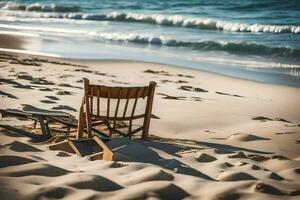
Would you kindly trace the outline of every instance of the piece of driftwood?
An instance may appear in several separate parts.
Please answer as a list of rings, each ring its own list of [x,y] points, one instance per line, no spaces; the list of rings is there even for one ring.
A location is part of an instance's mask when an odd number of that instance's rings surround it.
[[[141,131],[142,133],[142,139],[147,139],[149,130],[153,102],[156,83],[151,81],[148,86],[140,87],[112,87],[101,85],[91,85],[88,79],[84,78],[83,80],[84,86],[84,95],[82,103],[79,111],[78,124],[77,138],[79,139],[83,137],[83,133],[85,129],[89,139],[91,138],[94,125],[100,125],[93,122],[97,122],[106,125],[109,132],[109,136],[111,136],[113,132],[121,135],[130,137],[134,134]],[[145,112],[143,114],[135,115],[135,111],[140,98],[147,99],[145,108]],[[120,121],[124,122],[125,121],[129,121],[128,131],[125,133],[119,130],[116,126],[117,122],[121,122]],[[133,130],[133,121],[138,119],[143,119],[143,123],[140,127]],[[120,101],[125,99],[125,102],[122,113],[119,112],[121,106]],[[128,106],[130,101],[133,101],[133,105],[130,111]],[[110,105],[112,100],[116,100],[115,106]],[[106,102],[105,106],[101,105],[100,101],[104,101],[104,98]],[[105,114],[100,111],[104,110]],[[129,115],[125,115],[128,113],[129,111]],[[114,113],[113,115],[110,113]]]

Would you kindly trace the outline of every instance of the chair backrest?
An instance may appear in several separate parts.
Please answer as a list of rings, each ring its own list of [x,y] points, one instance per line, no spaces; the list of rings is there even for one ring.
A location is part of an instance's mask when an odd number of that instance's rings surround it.
[[[156,84],[155,82],[150,82],[148,86],[138,87],[119,87],[99,85],[91,85],[88,79],[84,78],[83,80],[84,84],[84,98],[83,102],[82,107],[85,116],[85,123],[87,131],[89,138],[91,135],[92,121],[101,121],[105,123],[108,127],[110,136],[114,132],[131,137],[132,134],[142,131],[142,138],[146,139],[148,135],[149,128],[153,101]],[[117,121],[129,121],[128,130],[127,134],[124,133],[116,129],[116,125]],[[136,114],[136,109],[139,99],[146,99],[144,110],[142,114]],[[137,129],[132,130],[132,121],[136,119],[143,119],[143,125]],[[79,117],[80,122],[81,117]],[[113,124],[111,127],[111,123]]]

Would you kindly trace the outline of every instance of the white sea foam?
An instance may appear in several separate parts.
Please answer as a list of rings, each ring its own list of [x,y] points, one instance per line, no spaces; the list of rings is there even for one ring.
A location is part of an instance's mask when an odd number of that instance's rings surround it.
[[[167,37],[150,35],[141,35],[136,33],[128,34],[123,34],[115,32],[111,33],[103,33],[86,31],[58,29],[37,27],[16,26],[12,25],[0,25],[0,28],[9,28],[17,30],[26,30],[24,31],[32,30],[50,33],[56,33],[61,34],[61,33],[73,35],[76,34],[79,36],[88,36],[93,38],[97,38],[105,41],[128,42],[147,44],[161,45],[174,46],[182,44],[184,45],[186,43],[182,41],[177,41],[173,39]],[[276,69],[281,69],[288,70],[289,74],[295,76],[299,76],[300,72],[300,65],[296,64],[288,64],[275,62],[271,62],[248,60],[241,60],[231,59],[219,57],[210,57],[198,55],[190,58],[192,60],[204,61],[210,63],[215,63],[232,65],[249,67],[249,69],[257,68]],[[214,51],[220,50],[216,44],[222,47],[223,46],[225,47],[233,43],[224,42],[220,41],[218,42],[213,42],[214,49],[209,49]],[[203,41],[199,43],[202,44],[205,51],[208,47],[204,45],[211,43],[213,41]],[[1,31],[0,34],[14,34],[14,31]],[[26,36],[28,35],[26,33],[16,32],[16,35]],[[27,36],[31,36],[39,36],[36,34],[31,34]],[[239,47],[240,43],[234,43]],[[32,53],[31,51],[26,53]]]
[[[0,4],[0,8],[3,10],[14,10],[33,11],[52,12],[75,12],[79,11],[79,7],[74,5],[70,5],[54,4],[49,4],[33,3],[29,4],[10,2],[1,2]]]
[[[34,55],[45,56],[58,58],[62,58],[62,56],[58,55],[59,54],[45,53],[35,51],[25,50],[14,49],[4,48],[0,48],[0,51],[15,53],[19,53],[26,54]]]
[[[39,37],[39,34],[27,33],[22,32],[8,31],[1,31],[0,29],[0,34],[12,35],[17,36],[32,37]],[[1,28],[1,24],[0,26]]]
[[[33,31],[48,33],[61,33],[74,34],[83,35],[89,32],[86,31],[76,30],[65,29],[57,28],[35,27],[36,26],[24,26],[14,25],[0,24],[0,28],[11,29],[16,30]]]
[[[134,22],[163,25],[169,26],[184,27],[203,29],[219,30],[237,32],[250,32],[281,33],[287,33],[300,34],[300,26],[290,25],[276,25],[260,24],[256,24],[233,22],[226,21],[214,19],[202,18],[190,17],[178,15],[147,14],[134,13],[130,12],[122,12],[100,13],[86,14],[88,13],[55,13],[33,12],[7,11],[9,12],[2,11],[0,14],[1,20],[5,20],[5,17],[15,17],[14,20],[18,22],[18,18],[32,18],[36,19],[38,18],[63,19],[83,20],[88,21],[94,20],[97,21],[109,21]]]
[[[83,37],[87,37],[96,38],[100,40],[130,43],[136,43],[146,45],[152,45],[174,47],[183,47],[188,49],[204,51],[222,51],[237,54],[260,55],[268,55],[278,57],[290,58],[300,60],[300,49],[296,49],[288,47],[284,47],[268,46],[262,44],[243,42],[214,41],[212,40],[192,41],[188,41],[180,40],[162,35],[145,34],[135,33],[108,32],[103,32],[80,30],[76,30],[56,28],[36,27],[13,25],[0,24],[0,28],[19,30],[31,31],[46,34],[58,34],[56,35],[66,34],[73,37],[75,35]]]

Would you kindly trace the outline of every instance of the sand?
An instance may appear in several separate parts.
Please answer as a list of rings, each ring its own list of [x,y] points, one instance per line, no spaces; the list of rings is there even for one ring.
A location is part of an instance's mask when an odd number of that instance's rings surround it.
[[[76,117],[83,93],[81,79],[85,77],[95,84],[118,85],[146,85],[151,81],[155,81],[159,84],[156,90],[153,112],[160,119],[152,119],[150,129],[150,137],[148,141],[136,139],[116,138],[106,144],[124,157],[123,161],[90,161],[88,157],[81,157],[66,152],[49,150],[47,144],[35,142],[30,138],[0,127],[0,199],[213,199],[300,199],[300,89],[285,86],[264,84],[222,76],[205,72],[152,63],[118,60],[75,60],[2,52],[0,52],[0,105],[1,109],[12,108],[28,110],[36,108],[70,113]],[[20,128],[32,126],[32,122],[13,118],[2,118],[0,123]],[[35,133],[40,134],[40,130],[36,128]]]

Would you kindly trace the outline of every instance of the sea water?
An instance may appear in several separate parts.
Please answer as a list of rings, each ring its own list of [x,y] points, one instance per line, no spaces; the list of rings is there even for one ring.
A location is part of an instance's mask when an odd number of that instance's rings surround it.
[[[0,32],[34,37],[37,42],[19,47],[27,50],[54,54],[69,58],[92,59],[116,59],[135,60],[170,64],[182,67],[187,67],[254,81],[300,87],[300,0],[293,0],[282,1],[277,0],[175,0],[82,0],[50,1],[46,0],[30,1],[0,1]]]

